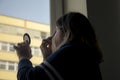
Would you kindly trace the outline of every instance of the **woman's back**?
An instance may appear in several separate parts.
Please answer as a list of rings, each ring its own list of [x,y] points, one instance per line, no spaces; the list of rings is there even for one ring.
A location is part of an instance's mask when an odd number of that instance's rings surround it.
[[[75,44],[73,43],[71,44],[66,44],[63,46],[46,60],[52,65],[53,65],[54,68],[59,72],[61,76],[65,78],[65,80],[72,79],[77,80],[75,79],[80,80],[80,79],[85,80],[89,80],[87,79],[96,80],[102,80],[101,77],[101,75],[99,67],[99,63],[97,63],[96,59],[95,61],[95,56],[92,56],[96,54],[94,49],[82,45],[82,46],[76,43]]]

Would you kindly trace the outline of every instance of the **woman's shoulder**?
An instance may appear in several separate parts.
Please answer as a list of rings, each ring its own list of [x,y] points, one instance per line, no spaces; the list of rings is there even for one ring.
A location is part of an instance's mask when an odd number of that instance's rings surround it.
[[[64,55],[64,56],[69,54],[69,55],[72,54],[73,52],[76,52],[77,49],[76,49],[76,46],[71,44],[65,44],[61,46],[58,50],[55,51],[55,52],[52,54],[52,56],[61,56],[61,55]],[[75,50],[76,49],[76,50]]]

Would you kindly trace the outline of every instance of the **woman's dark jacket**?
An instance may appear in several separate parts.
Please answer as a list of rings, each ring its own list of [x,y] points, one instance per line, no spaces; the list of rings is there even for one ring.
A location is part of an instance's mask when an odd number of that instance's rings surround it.
[[[35,67],[33,67],[31,62],[27,59],[23,59],[19,61],[18,67],[17,80],[102,80],[99,64],[97,61],[96,56],[97,52],[94,48],[86,46],[81,44],[76,43],[72,43],[70,44],[66,44],[61,47],[55,52],[44,60],[41,64]]]

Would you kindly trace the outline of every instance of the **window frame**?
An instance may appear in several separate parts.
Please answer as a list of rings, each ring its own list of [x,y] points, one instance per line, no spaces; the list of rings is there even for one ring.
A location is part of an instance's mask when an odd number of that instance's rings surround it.
[[[59,17],[63,15],[64,13],[64,0],[50,0],[50,34],[53,34],[55,30],[56,25],[56,21],[58,18]]]

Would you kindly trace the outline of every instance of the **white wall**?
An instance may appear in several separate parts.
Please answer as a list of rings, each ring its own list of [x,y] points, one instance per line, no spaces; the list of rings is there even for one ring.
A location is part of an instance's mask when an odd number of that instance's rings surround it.
[[[87,11],[86,0],[64,0],[64,10],[65,14],[67,12],[73,11],[77,11],[83,13],[86,17],[87,15]]]

